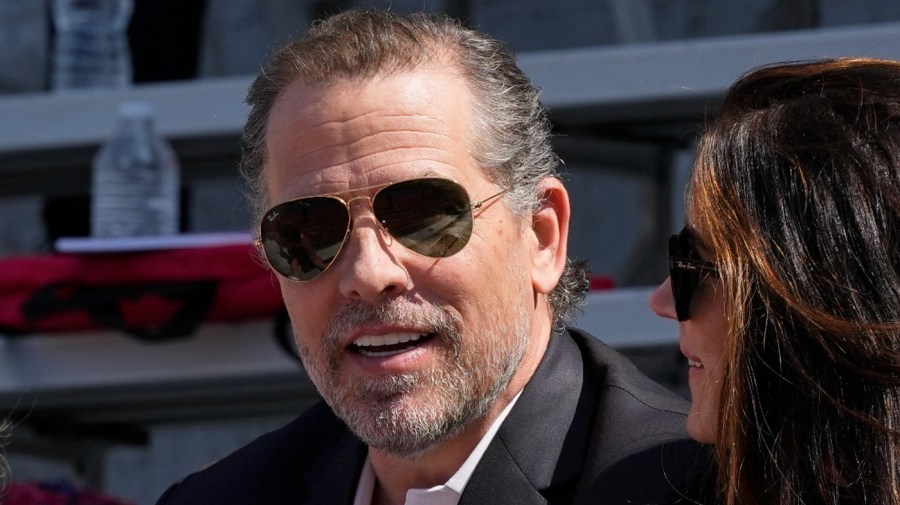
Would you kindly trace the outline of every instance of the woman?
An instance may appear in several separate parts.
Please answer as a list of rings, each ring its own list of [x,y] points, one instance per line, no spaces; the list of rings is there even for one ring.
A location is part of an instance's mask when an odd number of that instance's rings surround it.
[[[900,62],[865,59],[840,59],[773,66],[752,72],[731,87],[717,121],[702,136],[687,199],[687,227],[669,241],[670,277],[652,294],[651,305],[658,315],[679,320],[681,349],[688,359],[692,409],[686,427],[693,438],[715,445],[721,503],[732,505],[843,504],[900,505]]]

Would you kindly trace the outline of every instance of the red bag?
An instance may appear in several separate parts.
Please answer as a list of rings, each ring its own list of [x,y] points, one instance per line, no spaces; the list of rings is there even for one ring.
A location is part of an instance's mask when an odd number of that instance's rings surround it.
[[[157,340],[191,335],[202,322],[248,319],[275,316],[283,306],[277,283],[270,271],[259,264],[250,245],[228,245],[223,246],[121,253],[85,254],[57,254],[29,257],[13,257],[0,260],[0,331],[11,333],[70,331],[111,328],[120,330],[147,340]]]

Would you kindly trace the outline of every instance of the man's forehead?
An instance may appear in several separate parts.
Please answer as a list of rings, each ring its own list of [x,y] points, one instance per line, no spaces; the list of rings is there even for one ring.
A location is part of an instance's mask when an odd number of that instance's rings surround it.
[[[344,81],[327,86],[318,83],[313,85],[300,81],[288,86],[274,107],[268,123],[267,142],[268,158],[267,169],[269,184],[281,184],[288,173],[292,179],[302,173],[308,183],[315,179],[323,192],[341,189],[341,185],[367,185],[398,177],[420,176],[426,173],[457,179],[458,167],[469,164],[470,99],[467,88],[458,76],[444,70],[426,67],[404,74],[385,76],[363,83]],[[330,178],[338,184],[327,183]]]

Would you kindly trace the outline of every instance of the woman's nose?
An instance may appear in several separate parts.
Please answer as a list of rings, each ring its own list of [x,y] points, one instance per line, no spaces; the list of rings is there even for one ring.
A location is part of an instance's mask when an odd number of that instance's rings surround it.
[[[652,294],[649,300],[649,304],[652,310],[660,317],[677,320],[677,318],[671,284],[671,278],[667,277],[656,289]]]

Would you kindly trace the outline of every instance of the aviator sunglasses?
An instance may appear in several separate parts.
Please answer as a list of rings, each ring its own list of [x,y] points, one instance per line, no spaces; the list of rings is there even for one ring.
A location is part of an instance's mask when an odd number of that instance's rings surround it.
[[[676,313],[678,321],[685,321],[689,319],[691,303],[696,290],[704,279],[709,276],[717,276],[717,271],[715,265],[702,259],[696,249],[694,239],[689,230],[685,227],[682,231],[670,237],[668,245],[669,261],[669,270]]]
[[[465,189],[456,182],[441,178],[421,178],[398,182],[355,189],[340,193],[344,195],[370,190],[378,190],[371,196],[357,196],[346,200],[335,194],[299,198],[276,205],[266,212],[261,221],[259,242],[271,267],[283,276],[296,281],[308,281],[314,279],[334,263],[352,229],[350,205],[354,200],[367,199],[379,224],[388,234],[410,250],[430,258],[444,258],[458,253],[467,244],[473,229],[473,211],[506,191],[501,191],[480,201],[472,203]]]

